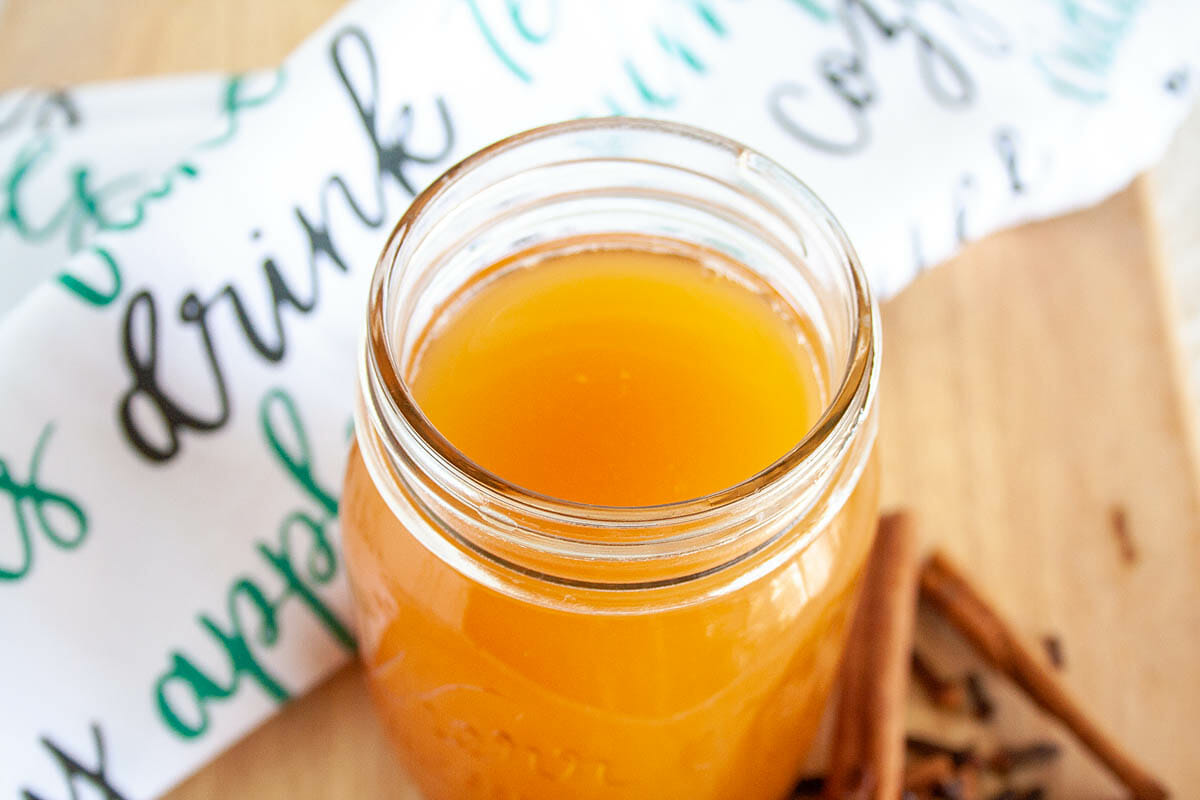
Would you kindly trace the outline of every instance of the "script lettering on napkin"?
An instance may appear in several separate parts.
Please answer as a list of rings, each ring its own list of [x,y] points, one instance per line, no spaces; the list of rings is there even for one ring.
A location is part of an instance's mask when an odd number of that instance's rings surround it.
[[[623,55],[614,62],[616,83],[612,90],[602,92],[599,98],[601,113],[622,116],[634,107],[651,113],[677,105],[683,93],[681,86],[661,77],[665,67],[683,67],[684,74],[692,78],[704,75],[708,69],[700,42],[708,43],[728,37],[728,26],[712,4],[703,0],[669,8],[669,14],[654,21],[649,31],[656,46],[647,58],[644,53],[641,60]],[[467,5],[473,20],[490,52],[507,71],[523,83],[533,85],[538,77],[523,56],[535,53],[537,48],[551,41],[555,32],[558,3],[552,0],[542,3],[541,13],[534,15],[518,0],[468,0]],[[648,76],[651,72],[659,74],[660,83],[651,80]],[[696,27],[708,34],[697,40]],[[594,116],[591,110],[582,112],[580,116]],[[822,9],[811,7],[810,12],[820,14]],[[812,0],[805,0],[804,5],[811,6]]]
[[[67,752],[65,748],[46,736],[40,737],[40,741],[55,761],[63,776],[68,793],[66,797],[75,800],[79,797],[78,790],[80,786],[88,787],[96,793],[88,796],[97,796],[105,800],[127,800],[125,795],[114,786],[108,772],[105,743],[102,731],[99,725],[93,722],[90,727],[96,755],[88,762],[95,765],[90,767],[80,758]],[[49,800],[61,796],[44,794],[26,787],[21,790],[22,800]]]
[[[41,431],[29,460],[26,479],[22,480],[16,477],[4,459],[0,457],[0,498],[6,497],[11,505],[17,552],[16,560],[10,560],[6,548],[0,550],[0,583],[18,581],[28,575],[34,563],[35,542],[34,533],[38,533],[50,544],[62,550],[73,550],[83,542],[88,531],[88,517],[81,503],[64,491],[51,489],[41,484],[39,476],[43,456],[54,429],[53,424],[47,424]]]
[[[21,94],[13,103],[13,107],[0,118],[0,135],[7,135],[27,120],[31,121],[34,130],[45,130],[57,116],[66,127],[74,127],[80,124],[81,118],[77,103],[67,89],[58,89],[47,92],[36,92],[32,91]]]
[[[196,181],[201,173],[194,161],[183,158],[157,177],[129,171],[97,182],[95,166],[85,157],[81,164],[73,158],[61,176],[55,174],[54,156],[61,150],[60,137],[72,129],[86,127],[76,101],[64,90],[44,94],[28,93],[15,102],[15,107],[0,120],[0,135],[28,128],[29,139],[19,147],[3,182],[3,208],[0,225],[7,224],[18,238],[35,245],[62,237],[70,253],[89,252],[95,257],[96,270],[77,260],[71,271],[59,273],[58,283],[89,305],[101,307],[116,301],[122,290],[121,268],[109,250],[88,244],[93,234],[131,231],[144,224],[149,206],[171,195],[179,178]],[[270,72],[270,82],[264,90],[250,75],[234,74],[225,80],[218,110],[222,132],[197,144],[199,149],[211,149],[232,141],[238,129],[240,116],[248,110],[262,106],[277,95],[285,82],[283,68]],[[36,218],[25,200],[29,194],[38,194],[37,181],[53,183],[62,198],[52,210]]]
[[[369,229],[378,229],[389,217],[384,189],[385,177],[395,182],[411,197],[417,190],[407,173],[411,164],[436,164],[453,152],[454,130],[447,104],[439,97],[436,102],[444,143],[436,153],[417,153],[408,145],[414,111],[407,104],[399,110],[397,134],[386,138],[379,132],[379,76],[374,51],[364,31],[349,27],[335,35],[329,50],[333,70],[352,103],[375,162],[373,173],[374,196],[368,204],[354,196],[345,177],[334,172],[318,189],[320,216],[314,220],[298,205],[294,207],[298,230],[308,247],[307,284],[302,289],[288,282],[274,258],[264,258],[259,267],[270,298],[269,323],[257,326],[237,285],[230,281],[207,297],[188,291],[176,304],[178,323],[193,330],[203,364],[190,371],[207,373],[213,390],[207,411],[185,405],[166,385],[160,362],[167,355],[160,352],[158,299],[147,289],[132,294],[123,314],[123,358],[132,381],[118,402],[118,417],[127,441],[141,455],[152,461],[168,461],[180,451],[180,432],[210,433],[222,429],[228,421],[232,405],[224,364],[212,332],[216,315],[232,313],[243,343],[268,364],[282,362],[288,353],[286,313],[304,316],[316,311],[321,298],[321,257],[329,261],[338,273],[348,272],[348,265],[337,250],[328,219],[330,196],[340,196],[355,218]],[[368,69],[367,87],[356,86],[344,66],[350,50],[356,50]]]
[[[256,553],[282,587],[272,593],[263,579],[244,577],[235,579],[226,593],[225,622],[203,612],[197,620],[228,662],[222,676],[214,677],[216,670],[199,667],[194,656],[178,651],[172,652],[167,670],[159,676],[153,688],[158,717],[173,733],[187,740],[201,736],[209,729],[209,703],[231,699],[239,690],[245,677],[257,685],[273,700],[282,704],[291,694],[262,662],[254,644],[272,649],[281,636],[280,611],[293,600],[299,600],[316,621],[348,652],[353,652],[356,643],[348,628],[319,596],[316,589],[330,584],[338,573],[338,557],[327,530],[337,517],[337,496],[316,482],[309,438],[293,399],[280,388],[267,392],[260,405],[260,425],[268,448],[315,508],[290,511],[280,524],[275,543],[255,543]],[[254,629],[242,613],[252,613],[258,624]],[[302,554],[295,549],[300,546],[299,536],[307,549]]]
[[[1057,4],[1062,18],[1063,30],[1060,39],[1053,48],[1036,54],[1035,63],[1052,88],[1067,97],[1089,103],[1098,103],[1107,97],[1107,82],[1122,41],[1127,36],[1144,4],[1144,0],[1061,0]]]
[[[861,152],[871,141],[872,127],[868,113],[880,98],[880,84],[871,67],[872,41],[889,45],[911,41],[919,77],[928,94],[940,105],[950,108],[968,108],[976,96],[975,82],[960,56],[921,21],[920,8],[932,4],[973,48],[994,57],[1008,53],[1008,36],[994,19],[970,4],[947,0],[934,4],[921,0],[903,4],[904,12],[890,18],[874,0],[842,0],[834,19],[840,24],[845,36],[845,47],[827,51],[818,58],[817,70],[828,94],[842,113],[840,119],[819,129],[815,123],[829,113],[817,113],[808,100],[812,93],[808,85],[788,80],[772,88],[767,102],[773,120],[792,137],[824,152],[846,155]]]

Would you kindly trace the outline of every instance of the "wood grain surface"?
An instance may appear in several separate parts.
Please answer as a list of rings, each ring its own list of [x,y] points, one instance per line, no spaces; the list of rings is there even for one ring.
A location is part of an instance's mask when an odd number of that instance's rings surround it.
[[[976,576],[1002,610],[1033,638],[1051,632],[1061,638],[1067,654],[1066,680],[1120,740],[1162,775],[1179,798],[1200,796],[1196,735],[1200,726],[1200,496],[1193,425],[1180,390],[1183,382],[1154,226],[1143,185],[1136,185],[1093,210],[995,235],[924,275],[883,309],[885,336],[882,441],[886,505],[907,505],[919,511],[927,543],[941,543]],[[181,1],[10,0],[0,19],[0,86],[63,83],[193,69],[242,69],[273,64],[337,8],[334,0]],[[358,669],[348,667],[315,692],[297,701],[169,794],[171,800],[219,797],[302,798],[348,797],[417,799],[380,737]],[[1052,798],[1118,797],[1115,785],[1083,755],[1073,750],[1051,776]],[[1000,735],[1019,740],[1054,728],[1001,687]],[[1113,525],[1121,515],[1136,552],[1134,564],[1124,560]],[[949,635],[934,629],[930,637],[950,660],[968,661]]]

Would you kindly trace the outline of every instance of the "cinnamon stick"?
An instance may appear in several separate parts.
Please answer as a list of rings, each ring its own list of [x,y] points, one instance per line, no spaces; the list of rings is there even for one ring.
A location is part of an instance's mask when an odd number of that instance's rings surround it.
[[[1061,721],[1131,792],[1134,800],[1164,800],[1169,796],[1163,785],[1110,738],[1071,696],[1054,671],[1045,665],[1002,618],[987,604],[958,569],[939,553],[931,557],[921,572],[920,583],[922,596],[932,603],[973,645],[994,668],[1005,674],[1043,709]]]
[[[995,704],[984,683],[982,675],[978,672],[972,671],[966,676],[966,692],[971,704],[972,712],[977,719],[986,722],[990,721],[995,715]]]
[[[848,797],[861,797],[865,800],[893,800],[901,794],[904,773],[906,700],[915,617],[918,580],[917,538],[909,515],[901,513],[883,516],[862,580],[860,596],[844,656],[841,696],[835,721],[831,766],[823,795],[826,800],[844,800]]]

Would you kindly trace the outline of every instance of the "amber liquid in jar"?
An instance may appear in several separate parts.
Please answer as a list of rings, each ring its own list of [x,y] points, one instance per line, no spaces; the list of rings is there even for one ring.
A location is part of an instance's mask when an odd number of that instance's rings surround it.
[[[730,261],[660,240],[613,237],[591,239],[512,257],[466,286],[426,332],[409,381],[416,400],[435,427],[473,462],[522,487],[559,499],[605,506],[650,506],[697,498],[737,484],[770,465],[800,441],[822,410],[822,397],[804,325],[769,288]]]
[[[768,800],[785,796],[815,731],[842,646],[854,583],[863,562],[878,501],[874,458],[824,532],[796,555],[767,572],[738,580],[735,566],[727,587],[696,600],[639,609],[636,599],[590,613],[554,604],[554,593],[575,597],[570,587],[546,587],[547,602],[530,602],[475,582],[432,553],[405,529],[377,492],[357,450],[352,454],[343,506],[344,534],[369,684],[408,771],[429,800],[468,798]],[[811,326],[772,287],[736,262],[682,242],[632,235],[607,235],[555,242],[513,256],[476,275],[441,306],[419,338],[406,380],[420,408],[440,433],[471,462],[524,489],[558,499],[601,506],[654,506],[702,497],[752,478],[800,442],[829,401],[831,379],[817,356]]]

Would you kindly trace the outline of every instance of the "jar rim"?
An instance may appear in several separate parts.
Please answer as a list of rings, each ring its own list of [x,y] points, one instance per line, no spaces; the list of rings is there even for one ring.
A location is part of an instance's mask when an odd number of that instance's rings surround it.
[[[878,314],[861,262],[837,218],[806,184],[768,157],[732,139],[685,124],[645,118],[605,117],[560,121],[511,135],[467,156],[440,175],[415,198],[390,233],[374,272],[369,295],[365,355],[381,382],[388,403],[418,441],[441,466],[479,490],[531,512],[569,522],[644,526],[675,521],[723,509],[758,493],[807,464],[832,441],[844,441],[865,423],[876,391],[879,347]],[[696,498],[644,506],[616,506],[591,504],[550,496],[516,484],[481,466],[452,444],[424,414],[405,380],[395,347],[399,339],[389,335],[384,314],[389,276],[398,266],[395,255],[401,242],[427,208],[477,166],[505,152],[541,140],[582,131],[649,132],[670,134],[718,148],[738,159],[753,158],[770,168],[773,178],[805,211],[826,221],[853,291],[852,334],[836,387],[817,421],[793,447],[765,468],[735,484]],[[384,437],[399,447],[395,436]]]

